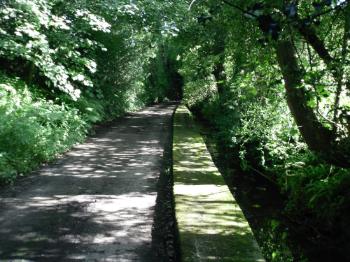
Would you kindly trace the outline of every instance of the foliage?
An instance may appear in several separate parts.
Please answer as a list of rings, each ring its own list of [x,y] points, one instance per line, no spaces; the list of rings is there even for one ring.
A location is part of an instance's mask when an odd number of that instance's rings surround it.
[[[311,225],[324,234],[343,231],[341,241],[328,242],[328,250],[339,244],[333,254],[344,255],[348,233],[339,214],[347,208],[348,194],[342,190],[349,177],[348,165],[349,155],[349,124],[347,115],[349,114],[349,52],[348,48],[349,36],[349,3],[344,1],[291,1],[253,1],[218,1],[194,2],[191,8],[193,18],[186,28],[179,36],[184,47],[181,56],[182,65],[180,71],[184,78],[184,98],[187,104],[215,128],[217,141],[231,163],[249,172],[258,172],[276,183],[288,199],[285,213],[303,225],[304,218],[308,217],[307,227]],[[289,51],[281,48],[281,43],[288,42],[296,62],[293,66],[290,60],[282,58]],[[287,69],[292,66],[295,70],[290,75]],[[190,33],[196,32],[196,36],[189,37]],[[305,130],[302,126],[308,126],[310,130]],[[331,234],[334,241],[336,234]],[[336,220],[342,221],[338,226]],[[315,245],[326,247],[319,243]]]
[[[83,139],[87,129],[94,123],[114,118],[128,111],[137,110],[145,105],[183,96],[179,87],[183,81],[183,95],[185,102],[217,129],[216,138],[232,163],[247,171],[256,170],[275,182],[288,198],[286,213],[290,215],[301,213],[295,219],[302,222],[304,214],[323,233],[346,231],[339,214],[347,208],[348,196],[344,189],[348,183],[350,160],[350,101],[349,96],[350,54],[349,50],[350,4],[346,0],[318,1],[259,1],[255,0],[219,1],[190,1],[164,1],[156,0],[138,1],[74,0],[69,2],[61,0],[5,0],[0,3],[0,122],[0,169],[2,180],[12,180],[15,175],[29,171],[40,162],[46,161]],[[339,250],[346,244],[339,242]],[[335,227],[338,218],[342,222]]]
[[[69,18],[65,15],[55,15],[54,10],[54,1],[38,1],[15,0],[1,9],[2,18],[0,22],[1,28],[1,32],[0,55],[11,60],[21,58],[33,64],[48,80],[47,84],[59,89],[67,93],[75,100],[79,98],[80,94],[80,89],[76,88],[73,83],[78,83],[86,87],[94,86],[88,74],[92,74],[96,72],[96,63],[83,54],[88,50],[95,48],[99,45],[87,37],[83,37],[83,33],[94,30],[108,32],[111,25],[105,22],[103,18],[96,16],[85,10],[71,10],[73,15]]]
[[[87,124],[78,113],[78,110],[66,105],[56,105],[53,101],[47,100],[35,92],[36,86],[29,87],[22,81],[17,78],[9,78],[2,75],[0,78],[0,142],[0,183],[12,181],[18,175],[22,175],[37,167],[39,163],[48,161],[52,159],[58,154],[63,152],[77,142],[82,141],[86,133]]]
[[[100,0],[96,1],[28,0],[1,1],[0,16],[0,67],[1,73],[0,150],[1,154],[0,177],[3,182],[11,181],[19,174],[26,174],[40,163],[48,161],[68,149],[74,144],[83,140],[89,128],[95,123],[115,118],[129,111],[134,111],[152,102],[161,101],[172,93],[169,85],[173,76],[165,70],[167,60],[171,55],[168,49],[168,40],[176,35],[178,30],[174,23],[179,17],[172,15],[172,6],[170,2],[148,1],[136,4],[125,1],[112,2]],[[161,80],[151,82],[150,78]],[[181,2],[176,5],[181,9]],[[169,17],[162,17],[167,13]]]

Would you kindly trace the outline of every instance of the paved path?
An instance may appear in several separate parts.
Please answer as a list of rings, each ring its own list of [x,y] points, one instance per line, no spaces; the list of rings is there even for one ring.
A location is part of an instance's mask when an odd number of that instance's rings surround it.
[[[55,163],[38,171],[39,174],[33,175],[18,182],[15,187],[1,190],[0,197],[0,261],[12,261],[17,258],[29,261],[152,261],[152,236],[153,212],[157,196],[156,183],[161,170],[164,147],[170,133],[170,120],[175,106],[169,104],[151,107],[123,118],[72,150]]]

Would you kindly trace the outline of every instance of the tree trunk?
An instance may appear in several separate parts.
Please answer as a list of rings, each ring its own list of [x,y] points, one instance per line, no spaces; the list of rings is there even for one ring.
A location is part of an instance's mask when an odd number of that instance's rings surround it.
[[[295,120],[301,134],[306,143],[311,150],[321,155],[324,159],[333,164],[343,167],[350,167],[350,139],[346,138],[339,141],[335,140],[334,133],[322,125],[311,108],[307,104],[307,99],[304,87],[302,85],[302,74],[298,64],[293,45],[290,40],[282,40],[277,43],[276,51],[277,59],[283,75],[284,80],[288,106]]]
[[[216,32],[214,36],[214,43],[215,43],[213,47],[212,54],[217,57],[217,60],[216,60],[214,65],[213,72],[212,72],[215,78],[218,93],[220,97],[221,98],[225,98],[226,88],[226,76],[224,64],[225,62],[225,40],[222,36],[225,34]],[[221,30],[218,31],[221,32]]]
[[[326,47],[325,43],[318,37],[315,31],[312,27],[304,25],[304,24],[299,21],[299,22],[300,23],[296,24],[296,28],[303,37],[305,40],[314,50],[326,65],[328,70],[330,71],[333,77],[336,81],[340,78],[341,74],[339,66],[339,63],[336,63],[336,59],[333,58],[330,53]]]
[[[28,71],[26,77],[25,75],[25,79],[28,85],[32,84],[35,74],[36,68],[35,69],[35,64],[33,62],[29,62]]]
[[[277,59],[282,72],[285,84],[288,105],[292,114],[305,141],[311,150],[322,153],[326,152],[330,149],[332,140],[332,133],[319,122],[314,112],[307,104],[307,99],[305,94],[305,90],[302,85],[302,76],[301,71],[298,65],[296,56],[293,45],[290,41],[287,40],[278,42],[276,52],[277,50]]]
[[[217,89],[219,96],[223,97],[225,93],[226,76],[225,72],[224,63],[224,54],[219,54],[219,58],[217,62],[215,63],[213,71],[213,74],[215,78]]]
[[[344,24],[344,33],[343,33],[341,57],[339,69],[339,75],[337,80],[336,78],[337,85],[335,97],[334,107],[333,122],[337,122],[338,118],[338,114],[340,99],[340,97],[344,83],[344,74],[345,68],[346,58],[348,51],[348,44],[350,25],[350,17],[349,19],[350,11],[349,13],[350,6],[347,6],[345,11]],[[336,129],[336,126],[334,126],[334,129]]]

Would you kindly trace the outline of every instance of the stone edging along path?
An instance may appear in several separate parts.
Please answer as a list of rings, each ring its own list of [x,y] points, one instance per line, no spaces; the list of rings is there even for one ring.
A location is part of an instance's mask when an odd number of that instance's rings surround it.
[[[180,250],[182,261],[265,261],[255,240],[249,225],[236,201],[213,162],[202,137],[196,129],[191,113],[185,106],[180,105],[175,113],[174,122],[173,154],[174,193],[176,218],[178,225]]]

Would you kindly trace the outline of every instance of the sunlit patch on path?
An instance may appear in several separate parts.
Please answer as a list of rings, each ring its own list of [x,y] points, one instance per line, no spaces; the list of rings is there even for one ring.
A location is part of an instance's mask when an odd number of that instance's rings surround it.
[[[163,105],[151,107],[123,118],[66,154],[62,159],[38,171],[36,175],[30,176],[17,183],[15,187],[6,189],[0,196],[0,261],[13,261],[17,259],[32,261],[153,261],[151,253],[153,217],[157,194],[156,183],[161,170],[165,139],[170,131],[170,121],[175,105]]]
[[[240,208],[233,197],[220,174],[214,164],[202,138],[196,129],[190,113],[184,106],[180,106],[176,112],[174,122],[174,145],[173,149],[174,171],[174,186],[176,218],[178,223],[181,251],[183,261],[264,261],[250,228]]]

